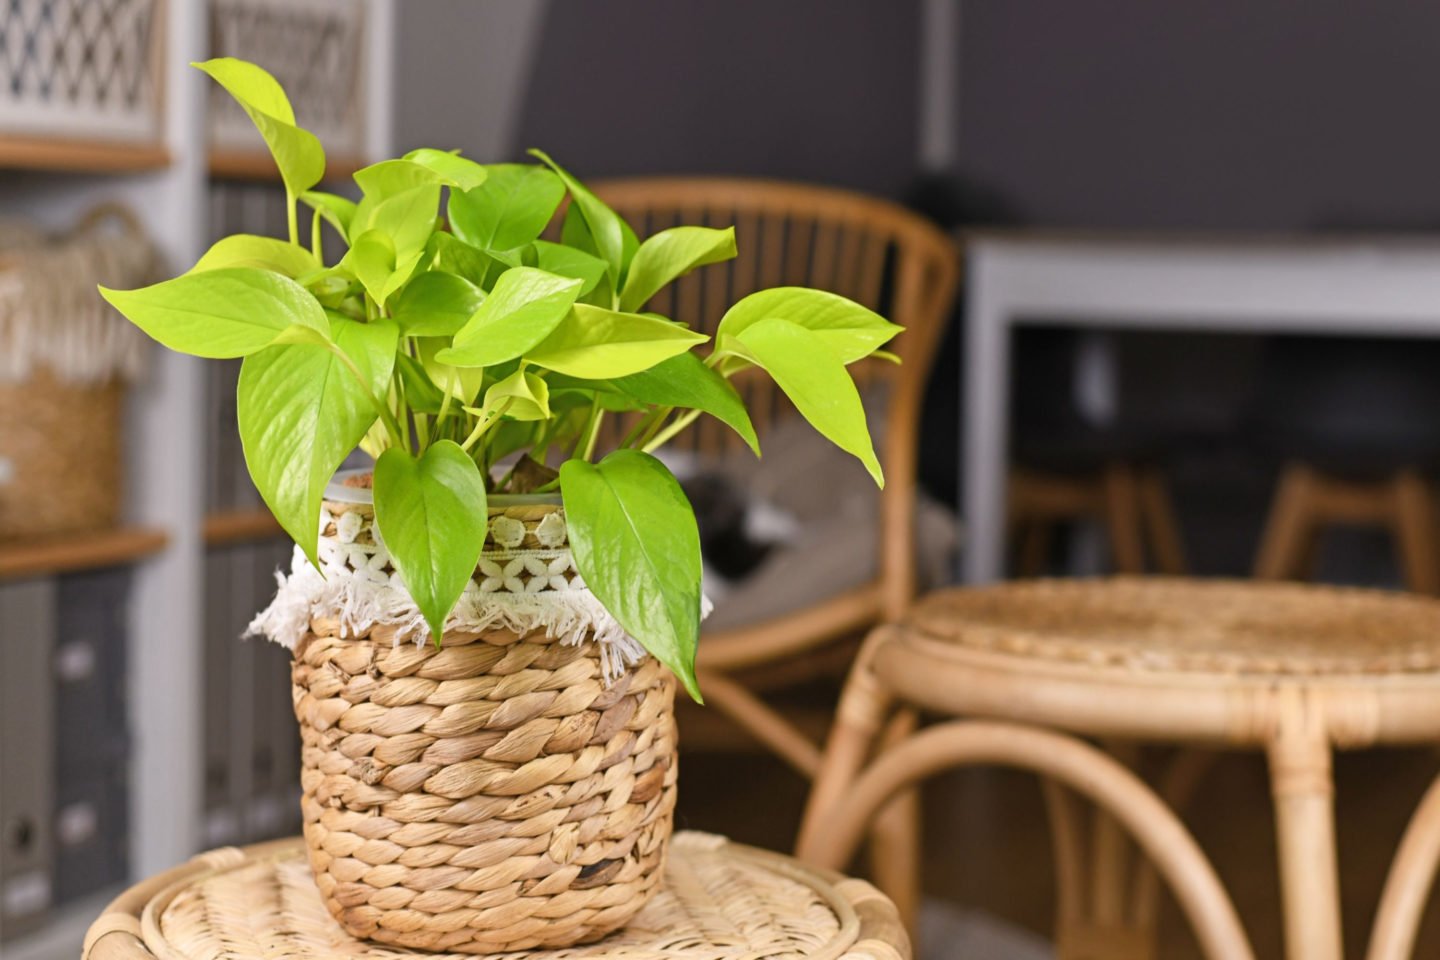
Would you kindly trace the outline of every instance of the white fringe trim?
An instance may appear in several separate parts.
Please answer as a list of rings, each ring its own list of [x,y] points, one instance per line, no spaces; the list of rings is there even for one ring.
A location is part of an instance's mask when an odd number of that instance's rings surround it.
[[[342,637],[358,637],[378,626],[395,628],[396,645],[406,638],[420,645],[430,640],[430,629],[409,594],[388,582],[377,582],[357,574],[333,573],[327,580],[296,547],[289,577],[277,570],[278,592],[268,607],[251,620],[245,636],[261,636],[292,650],[308,631],[313,618],[338,619]],[[611,684],[648,655],[642,646],[622,627],[591,592],[582,588],[524,593],[482,591],[472,579],[445,624],[446,631],[477,632],[499,627],[521,634],[539,630],[563,644],[576,645],[589,638],[599,645],[604,679]],[[702,617],[710,613],[709,599],[702,597]]]

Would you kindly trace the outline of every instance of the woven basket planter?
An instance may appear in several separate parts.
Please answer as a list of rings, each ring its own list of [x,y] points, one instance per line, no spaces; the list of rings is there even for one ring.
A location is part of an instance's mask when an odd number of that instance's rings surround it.
[[[549,590],[590,598],[573,577],[559,504],[492,508],[490,533],[475,581],[439,643],[414,643],[411,625],[384,617],[358,630],[343,617],[312,616],[294,647],[293,696],[301,731],[304,835],[319,888],[330,913],[354,936],[400,947],[474,953],[562,947],[595,940],[630,921],[659,886],[672,825],[677,770],[673,675],[648,656],[617,677],[612,654],[590,631],[550,637],[544,629],[518,630],[500,623],[477,629],[456,628],[503,599],[514,609]],[[346,591],[345,574],[383,590],[390,573],[383,545],[376,544],[370,505],[326,500],[321,554],[329,591]],[[355,583],[345,609],[378,604],[371,590]]]
[[[121,478],[124,386],[139,373],[147,339],[100,299],[94,285],[136,286],[147,281],[153,269],[153,251],[133,215],[115,206],[98,207],[68,237],[53,239],[24,224],[0,224],[0,539],[43,536],[112,527],[118,518],[123,486]]]

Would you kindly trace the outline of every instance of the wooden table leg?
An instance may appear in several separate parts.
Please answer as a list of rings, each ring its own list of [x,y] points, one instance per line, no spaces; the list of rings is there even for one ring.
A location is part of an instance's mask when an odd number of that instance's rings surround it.
[[[1330,743],[1320,732],[1310,731],[1282,732],[1267,746],[1276,815],[1286,950],[1288,960],[1342,960],[1342,944],[1338,871],[1337,867]]]

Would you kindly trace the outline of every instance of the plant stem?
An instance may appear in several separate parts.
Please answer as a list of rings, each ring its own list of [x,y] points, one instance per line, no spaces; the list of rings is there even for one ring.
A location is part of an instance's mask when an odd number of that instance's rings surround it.
[[[317,207],[312,218],[312,231],[311,244],[312,254],[321,267],[324,267],[321,223],[321,212]]]
[[[447,415],[458,378],[458,368],[450,367],[447,376],[444,396],[438,413],[434,422],[434,429],[430,438],[430,444],[436,442],[441,425]]]
[[[487,415],[481,418],[471,433],[461,445],[462,449],[468,452],[474,445],[494,424],[499,422],[501,418],[511,403],[513,398],[506,398],[504,404],[498,409],[494,411],[487,411]]]
[[[339,358],[358,383],[376,411],[395,445],[404,447],[404,439],[398,423],[392,411],[374,395],[364,377],[351,359],[336,345],[332,343],[326,346],[333,354]]]
[[[288,223],[289,237],[291,243],[298,245],[298,221],[296,205],[296,198],[293,192],[287,188],[286,193],[287,219]]]
[[[597,394],[592,403],[590,413],[571,453],[571,459],[578,458],[588,462],[593,453],[598,434],[599,424],[603,414]]]
[[[667,442],[691,424],[700,415],[701,411],[692,409],[681,416],[642,447],[643,452],[650,453]]]

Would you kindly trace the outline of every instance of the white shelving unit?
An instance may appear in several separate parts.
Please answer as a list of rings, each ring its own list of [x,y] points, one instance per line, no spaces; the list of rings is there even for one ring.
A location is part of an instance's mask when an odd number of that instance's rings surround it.
[[[133,749],[130,773],[130,866],[133,878],[152,875],[188,858],[201,847],[204,534],[204,386],[202,362],[156,349],[144,383],[132,391],[128,416],[127,523],[164,532],[164,548],[134,561],[135,577],[130,603],[129,704]],[[188,64],[209,56],[208,4],[199,0],[173,0],[162,5],[164,109],[162,142],[142,149],[29,144],[21,155],[0,150],[0,216],[22,216],[60,230],[100,200],[118,199],[136,212],[173,269],[182,270],[203,252],[206,226],[208,166],[206,136],[207,78]],[[365,4],[366,152],[372,157],[389,153],[392,118],[394,0],[348,0]],[[54,960],[77,957],[84,932],[108,898],[97,897],[56,910],[46,927],[0,946],[4,960]]]

